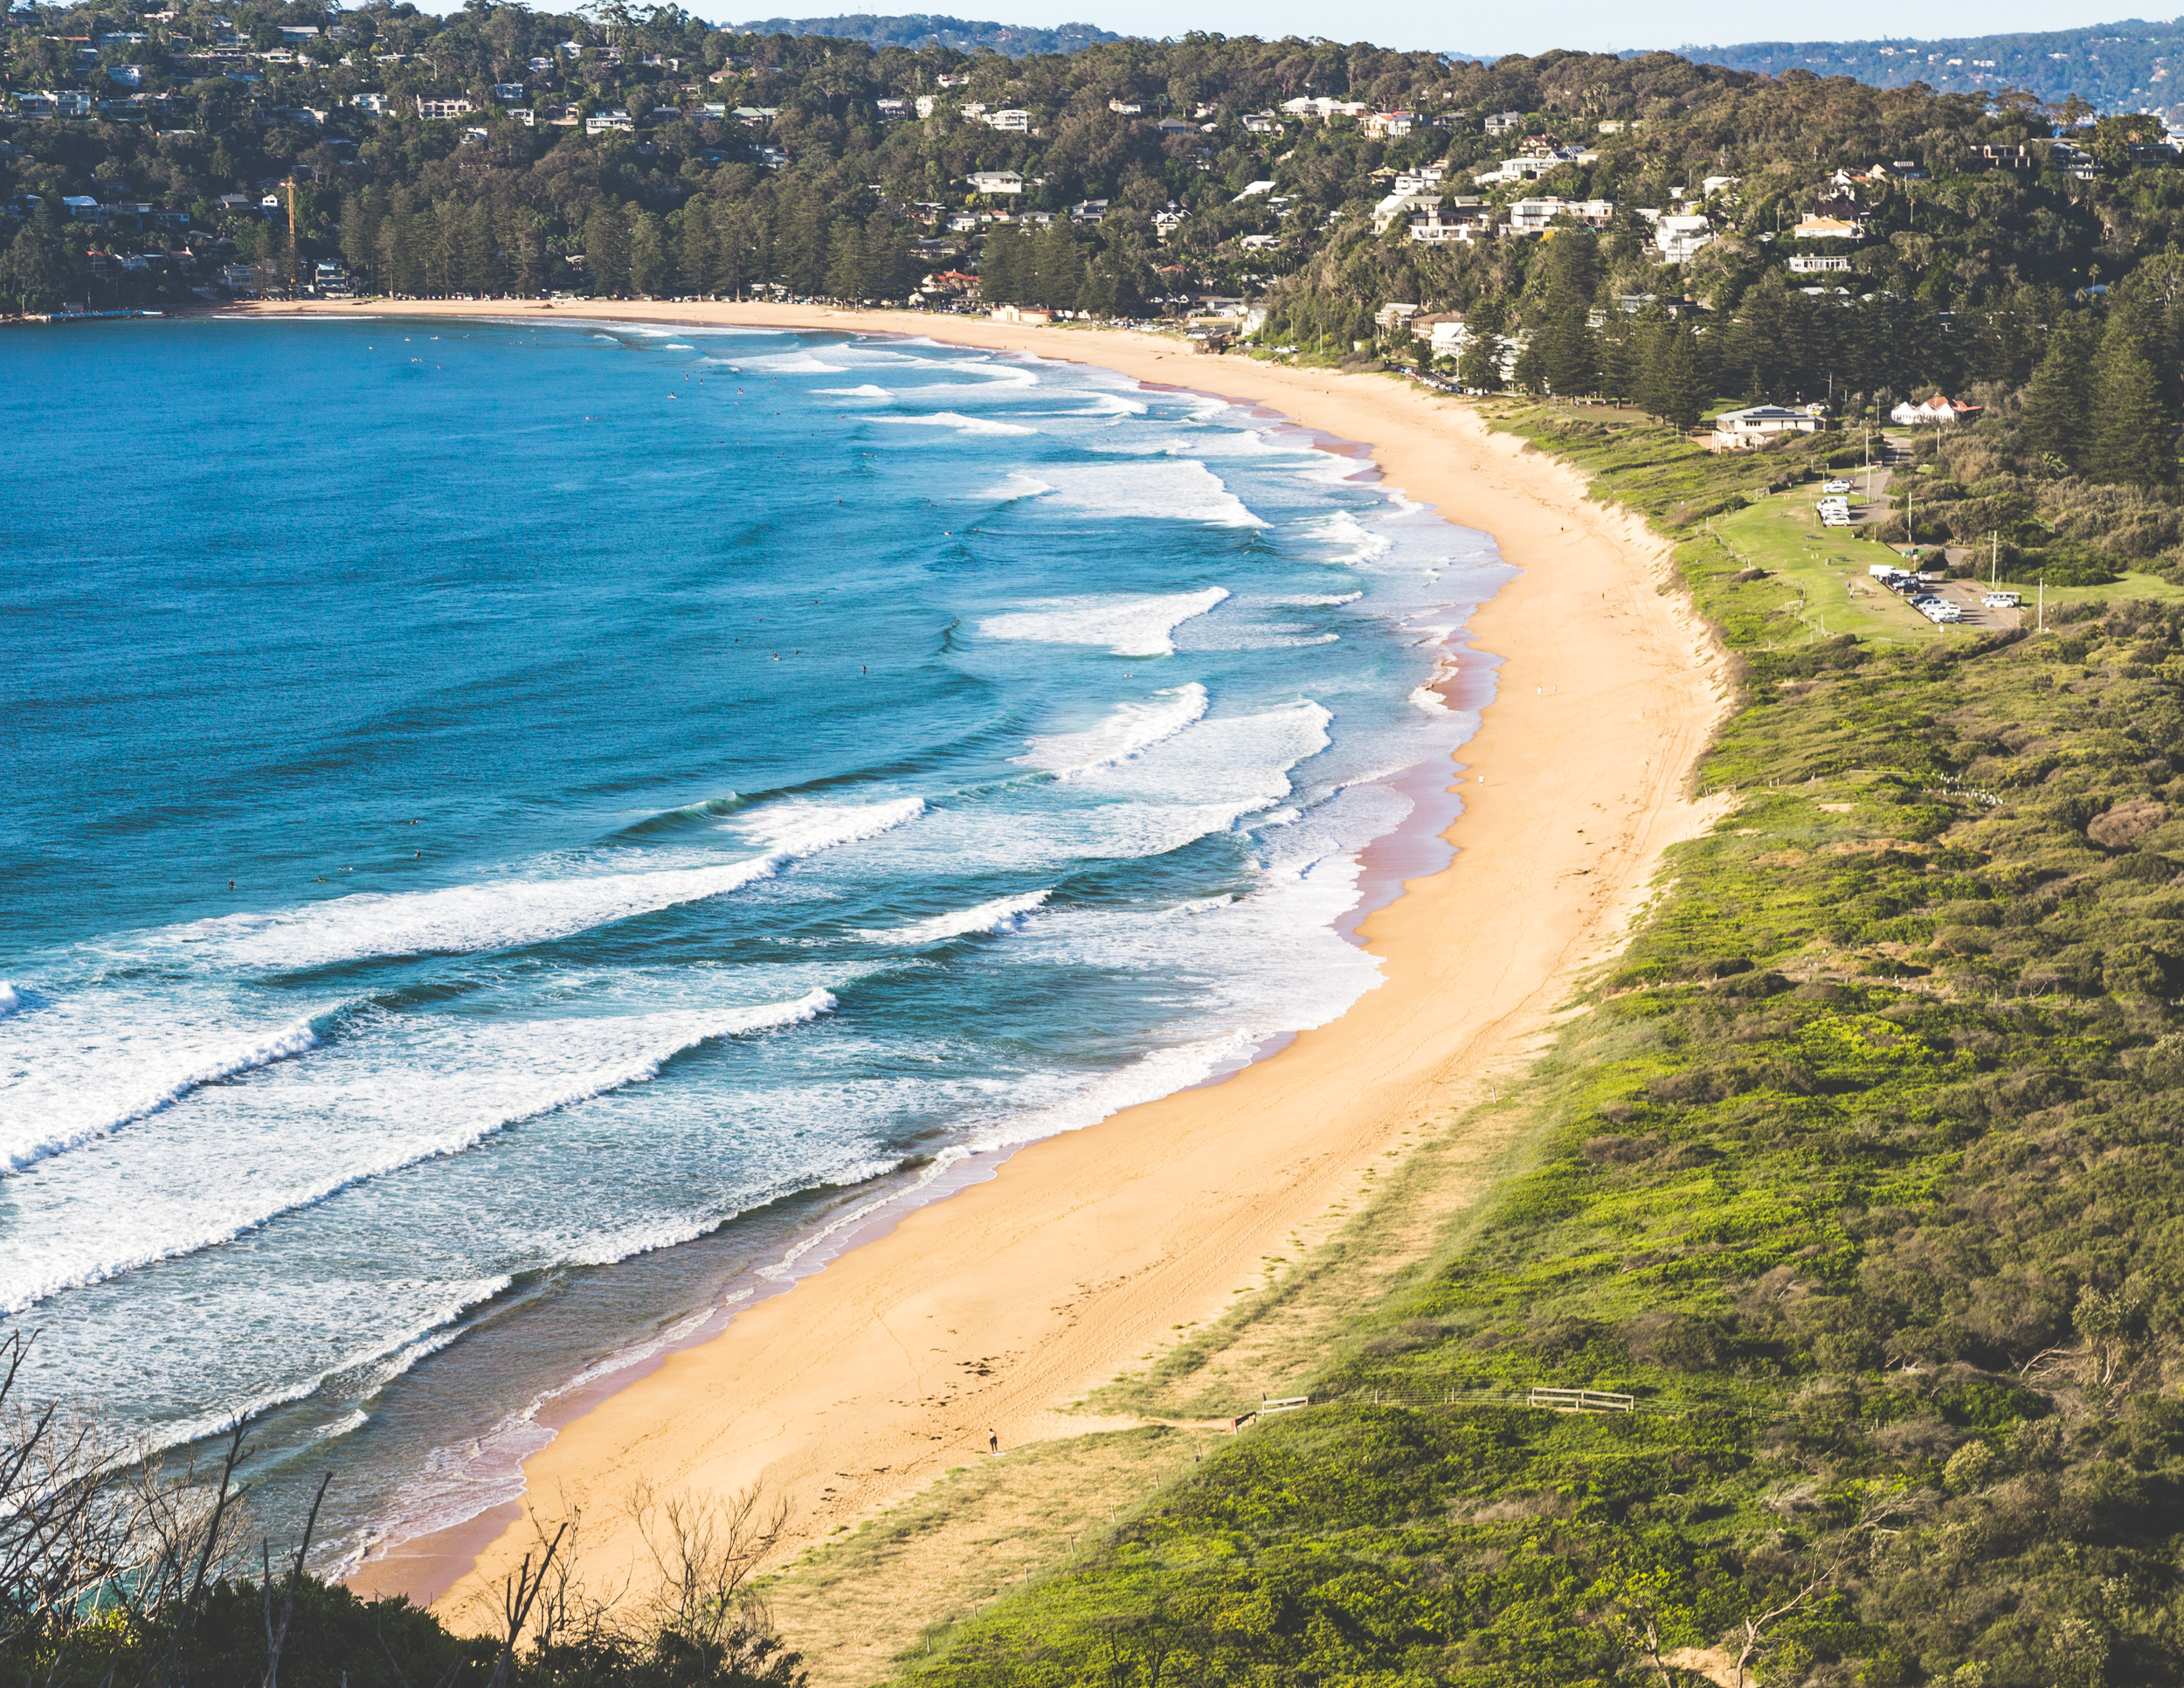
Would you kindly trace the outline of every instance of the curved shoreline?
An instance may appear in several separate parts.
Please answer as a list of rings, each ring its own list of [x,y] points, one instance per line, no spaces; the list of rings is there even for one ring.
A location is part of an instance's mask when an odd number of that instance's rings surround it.
[[[1465,810],[1443,836],[1460,854],[1358,922],[1357,937],[1382,958],[1384,981],[1337,1020],[1220,1079],[1015,1151],[985,1179],[845,1239],[793,1291],[743,1303],[720,1332],[618,1379],[524,1463],[528,1499],[542,1512],[584,1508],[587,1572],[612,1583],[636,1567],[639,1546],[617,1511],[633,1484],[726,1490],[761,1478],[791,1502],[791,1551],[905,1497],[1000,1435],[1004,1446],[1127,1423],[1055,1412],[1165,1341],[1172,1326],[1209,1322],[1292,1236],[1313,1231],[1409,1125],[1466,1100],[1484,1076],[1524,1062],[1581,970],[1614,951],[1665,846],[1699,829],[1709,813],[1682,793],[1721,709],[1705,630],[1660,584],[1665,548],[1630,521],[1586,502],[1578,476],[1488,432],[1468,409],[1391,382],[1186,355],[1173,339],[818,307],[586,304],[576,309],[452,303],[308,308],[308,314],[618,320],[907,334],[1101,365],[1152,385],[1194,388],[1365,446],[1387,481],[1461,525],[1489,533],[1520,574],[1471,617],[1469,638],[1501,656],[1500,691],[1464,751]],[[520,1507],[512,1505],[370,1561],[355,1585],[425,1595],[458,1621],[530,1545]]]

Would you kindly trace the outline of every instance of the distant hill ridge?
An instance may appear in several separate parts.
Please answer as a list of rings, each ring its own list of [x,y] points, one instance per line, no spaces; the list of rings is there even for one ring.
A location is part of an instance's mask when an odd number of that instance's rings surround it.
[[[1880,87],[1901,87],[1922,81],[1940,93],[2016,87],[2057,104],[2074,93],[2104,113],[2166,110],[2184,102],[2184,19],[2160,23],[2137,19],[2054,31],[1938,38],[1825,42],[1760,42],[1724,46],[1682,46],[1675,51],[1691,60],[1738,70],[1777,73],[1802,67],[1822,76],[1848,76]]]
[[[1096,43],[1116,41],[1125,38],[1083,22],[1040,28],[927,14],[888,15],[850,14],[823,17],[762,19],[736,26],[760,34],[822,35],[864,41],[875,46],[938,45],[963,51],[986,49],[1008,56],[1071,52]]]

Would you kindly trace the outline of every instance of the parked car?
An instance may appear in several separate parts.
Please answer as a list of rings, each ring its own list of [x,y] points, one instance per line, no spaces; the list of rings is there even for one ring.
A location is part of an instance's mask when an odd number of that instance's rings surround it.
[[[2022,594],[2010,591],[1995,590],[1989,591],[1983,596],[1982,602],[1986,606],[1997,608],[2021,608],[2022,604]]]
[[[1844,480],[1838,479],[1828,481],[1823,484],[1822,492],[1830,495],[1848,494],[1852,490],[1851,483]]]

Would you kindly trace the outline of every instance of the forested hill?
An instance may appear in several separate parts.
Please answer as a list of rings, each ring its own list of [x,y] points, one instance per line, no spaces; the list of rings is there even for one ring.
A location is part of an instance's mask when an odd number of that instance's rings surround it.
[[[768,18],[736,26],[754,35],[826,36],[861,41],[874,46],[942,46],[965,52],[990,51],[1013,58],[1037,53],[1068,52],[1095,43],[1116,41],[1124,38],[1087,23],[1067,23],[1051,27],[1027,26],[927,14],[889,15],[852,14],[813,18]]]
[[[1849,76],[1878,87],[1904,87],[1918,82],[1949,93],[2015,87],[2058,104],[2075,95],[2103,113],[2163,110],[2184,102],[2184,20],[2157,22],[2133,19],[2070,30],[1927,38],[1904,38],[1853,41],[1757,42],[1730,45],[1686,46],[1678,51],[1695,60],[1735,69],[1774,74],[1803,68],[1824,76]]]

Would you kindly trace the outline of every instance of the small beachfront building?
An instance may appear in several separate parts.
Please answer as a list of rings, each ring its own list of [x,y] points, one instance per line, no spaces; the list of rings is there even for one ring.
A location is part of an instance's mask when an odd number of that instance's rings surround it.
[[[1824,413],[1819,406],[1799,409],[1764,405],[1722,413],[1715,419],[1714,433],[1709,444],[1715,450],[1750,449],[1791,433],[1813,433],[1824,425]]]
[[[1918,404],[1904,400],[1890,411],[1890,420],[1902,425],[1945,425],[1973,420],[1981,413],[1981,407],[1950,398],[1940,394]]]

